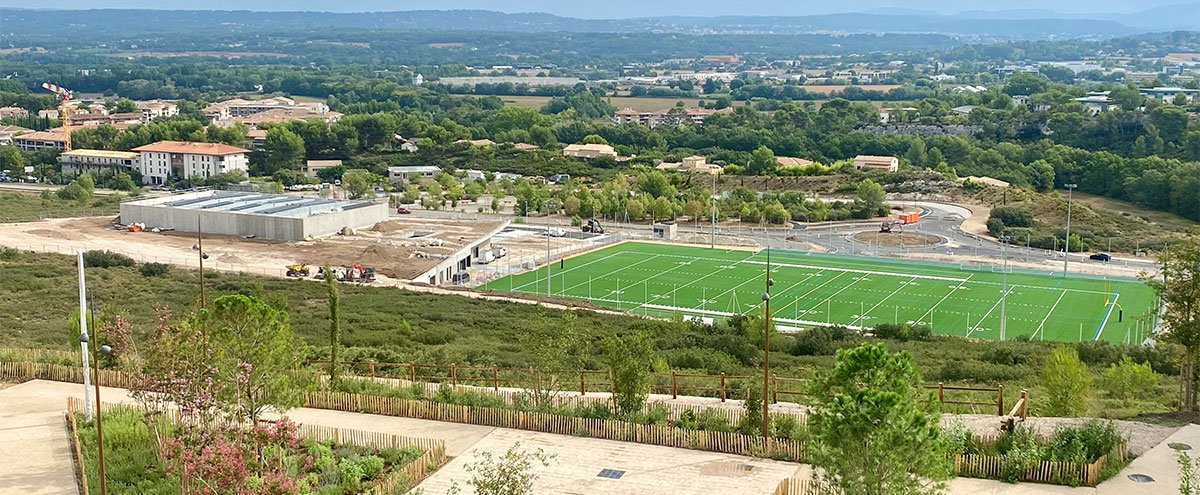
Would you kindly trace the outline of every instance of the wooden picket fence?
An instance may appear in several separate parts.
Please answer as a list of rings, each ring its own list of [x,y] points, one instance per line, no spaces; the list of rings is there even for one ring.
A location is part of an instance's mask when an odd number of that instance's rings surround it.
[[[1127,446],[1122,443],[1112,452],[1103,456],[1091,463],[1080,463],[1064,461],[1038,461],[1024,471],[1019,480],[1038,483],[1069,485],[1096,486],[1099,482],[1099,474],[1109,462],[1126,463],[1128,455]],[[1004,463],[1002,457],[990,455],[966,454],[958,454],[955,460],[956,471],[959,476],[977,478],[1000,479]]]
[[[803,444],[789,439],[767,439],[730,432],[688,430],[662,425],[644,425],[609,419],[595,419],[490,407],[479,407],[335,392],[319,391],[306,394],[305,405],[309,407],[449,422],[490,426],[540,432],[587,437],[750,456],[767,457],[798,462],[803,462]]]
[[[834,495],[838,493],[836,489],[821,482],[806,478],[793,478],[784,478],[774,491],[774,495]]]
[[[77,475],[77,481],[81,495],[90,495],[87,473],[85,467],[85,461],[82,453],[82,449],[78,434],[78,428],[74,412],[69,405],[68,410],[64,412],[66,422],[68,427],[74,460],[73,464]]]
[[[37,379],[76,383],[83,383],[83,371],[81,366],[66,366],[48,363],[26,362],[13,362],[5,361],[0,363],[0,380],[5,379],[20,382]],[[116,370],[99,369],[99,381],[102,386],[125,388],[134,388],[143,384],[141,376]]]
[[[332,440],[336,443],[376,449],[418,447],[424,450],[423,454],[401,468],[390,472],[373,484],[366,493],[381,495],[402,495],[448,461],[444,440],[402,436],[385,433],[307,424],[300,424],[299,436],[317,441]],[[75,416],[83,411],[83,401],[76,397],[68,397],[65,415],[74,447],[78,477],[82,495],[89,495],[86,472],[77,432]],[[101,409],[102,413],[117,407],[136,407],[131,405],[103,403]],[[183,420],[174,409],[167,417],[175,423]]]

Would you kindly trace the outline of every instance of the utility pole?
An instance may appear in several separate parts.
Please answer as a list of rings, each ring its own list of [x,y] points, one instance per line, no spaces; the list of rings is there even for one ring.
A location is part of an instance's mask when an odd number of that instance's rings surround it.
[[[86,288],[84,265],[84,253],[81,249],[77,254],[79,285],[78,289],[79,295],[80,327],[79,340],[81,344],[82,363],[83,367],[84,401],[85,410],[89,420],[92,418],[92,402],[90,392],[91,385],[90,380],[88,343],[89,339],[87,328]]]
[[[770,291],[773,281],[771,277],[770,250],[770,239],[768,235],[767,260],[765,282],[765,290],[762,296],[764,304],[764,340],[763,344],[764,354],[763,392],[762,403],[762,434],[765,439],[769,437],[770,428],[769,415],[770,396],[769,391],[770,367],[769,355],[770,349],[770,335],[771,323],[770,300],[771,296]]]
[[[999,340],[1004,342],[1006,335],[1006,309],[1007,287],[1007,262],[1006,249],[1008,238],[1002,239],[1002,256],[1003,260],[1002,291],[999,333]]]
[[[1071,206],[1072,193],[1073,189],[1077,187],[1077,184],[1063,184],[1068,190],[1068,207],[1066,229],[1066,236],[1064,250],[1064,278],[1067,277],[1069,260],[1070,244],[1069,246],[1070,234]]]

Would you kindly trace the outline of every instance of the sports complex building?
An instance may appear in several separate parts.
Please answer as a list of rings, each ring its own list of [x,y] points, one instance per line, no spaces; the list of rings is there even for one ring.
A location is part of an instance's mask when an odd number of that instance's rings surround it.
[[[207,234],[235,235],[287,241],[298,241],[308,238],[332,235],[348,227],[355,229],[371,226],[388,218],[388,204],[363,201],[339,201],[290,195],[249,193],[228,191],[206,191],[128,202],[120,204],[120,221],[126,224],[141,223],[148,229],[157,228],[196,233],[198,228]]]

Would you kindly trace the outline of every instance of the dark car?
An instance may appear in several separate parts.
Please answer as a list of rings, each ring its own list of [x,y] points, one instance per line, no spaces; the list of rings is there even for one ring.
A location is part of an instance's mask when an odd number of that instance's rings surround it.
[[[1106,253],[1097,253],[1090,255],[1089,259],[1105,262],[1111,261],[1111,256]]]
[[[408,208],[400,207],[396,209],[398,215],[399,214],[411,214],[411,212]]]

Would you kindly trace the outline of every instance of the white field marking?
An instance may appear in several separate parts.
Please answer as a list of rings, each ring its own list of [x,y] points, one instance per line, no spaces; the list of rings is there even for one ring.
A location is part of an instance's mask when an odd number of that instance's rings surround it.
[[[772,263],[773,266],[813,269],[879,275],[898,277],[907,277],[936,280],[955,281],[965,281],[966,279],[947,277],[924,275],[916,275],[867,270],[843,268],[793,264],[781,263]],[[765,261],[751,261],[747,260],[742,262],[749,264],[766,264]]]
[[[609,258],[623,254],[622,252],[618,252],[602,257],[565,270],[559,273],[565,274],[577,269],[582,268],[591,264],[605,260]],[[516,291],[530,285],[539,283],[541,279],[537,279],[532,282],[524,284],[514,288],[513,290]]]
[[[592,277],[593,281],[596,279],[606,279],[610,277],[614,274],[626,269],[631,268],[645,262],[655,259],[657,255],[643,259],[642,260],[619,268],[598,276]],[[564,294],[569,290],[589,284],[586,280],[585,282],[581,282],[566,288],[559,291],[559,294]],[[677,268],[684,265],[677,265],[676,268]]]
[[[972,273],[968,278],[959,283],[956,287],[952,288],[948,293],[919,318],[918,317],[917,321],[924,322],[926,317],[932,314],[936,309],[941,304],[954,293],[973,277]]]
[[[821,272],[819,271],[810,274],[800,281],[793,284],[786,289],[772,296],[778,295],[779,297],[783,297],[787,292],[812,278],[821,274]],[[810,290],[804,294],[793,298],[794,299],[798,299],[818,288],[827,284],[833,280],[831,279]],[[761,301],[757,304],[753,305],[750,309],[751,311],[762,305]],[[842,274],[840,272],[838,276]],[[835,280],[838,277],[834,277]]]
[[[677,264],[669,269],[662,271],[638,281],[631,283],[630,287],[645,283],[650,280],[677,269],[684,266],[689,266],[682,264]],[[643,303],[633,307],[630,311],[636,310],[650,301],[643,301]],[[634,265],[630,265],[621,269],[632,267]],[[575,286],[582,285],[583,284],[579,284]],[[629,301],[632,303],[635,301]]]
[[[960,278],[928,275],[916,275],[904,273],[895,273],[889,272],[825,266],[804,265],[800,264],[771,262],[771,266],[778,266],[819,270],[836,271],[881,275],[899,277],[912,277],[926,279],[953,281],[958,281],[965,280]],[[662,256],[675,257],[681,257],[691,259],[699,259],[717,262],[728,262],[729,260],[669,254],[662,254]],[[766,261],[758,261],[742,260],[734,263],[741,263],[765,265]],[[648,252],[638,254],[653,254]]]
[[[1111,315],[1112,310],[1116,305],[1116,303],[1119,298],[1119,294],[1114,294],[1112,301],[1108,305],[1109,307],[1102,322],[1101,323],[1094,337],[1094,341],[1098,341],[1099,338],[1103,331],[1103,329]]]
[[[839,294],[844,291],[848,289],[857,283],[861,278],[861,277],[853,280],[851,283],[847,284],[827,298],[810,307],[809,309],[815,309],[826,303],[826,301],[830,301]]]
[[[887,296],[879,301],[877,304],[866,311],[863,316],[865,320],[865,316],[869,314],[897,293],[907,287],[909,286],[907,282],[901,284],[897,289]],[[908,282],[913,282],[911,278]]]
[[[703,315],[716,316],[734,316],[732,312],[681,307],[652,304],[645,304],[646,308],[673,312],[677,311],[685,315],[692,313]],[[824,322],[786,318],[774,317],[771,319],[776,322],[814,326],[825,326]],[[842,325],[848,328],[861,330],[865,328],[848,325]]]
[[[1002,293],[1000,298],[996,300],[996,301],[986,314],[984,314],[968,331],[965,337],[970,337],[973,332],[979,331],[981,323],[1001,304],[1001,302],[1005,299],[1007,294]],[[1011,289],[1008,291],[1011,292]]]
[[[687,287],[704,279],[711,276],[721,273],[730,269],[736,268],[736,263],[732,265],[727,265],[721,266],[719,270],[712,271],[705,275],[701,277],[691,281],[683,285],[677,286],[673,289],[672,293],[676,293],[679,289]],[[754,255],[751,252],[750,255]],[[715,299],[712,301],[715,302]]]
[[[1032,337],[1032,339],[1036,339],[1038,333],[1043,333],[1044,328],[1044,324],[1052,314],[1054,310],[1064,297],[1067,292],[1064,288],[1061,294],[1054,304],[1050,309],[1045,317],[1040,321],[1036,331],[1035,332]]]
[[[1023,288],[1047,290],[1052,291],[1065,290],[1073,292],[1092,294],[1099,294],[1107,296],[1113,296],[1112,292],[1081,289],[1054,287],[1048,287],[1032,285],[1016,284],[1009,284],[1009,288]],[[976,281],[972,284],[979,285],[1002,285],[1002,283],[985,281]]]

